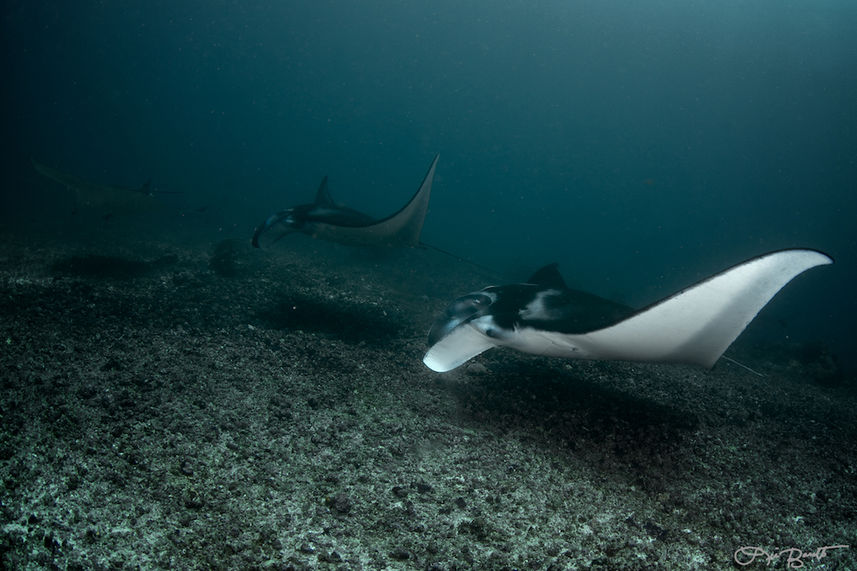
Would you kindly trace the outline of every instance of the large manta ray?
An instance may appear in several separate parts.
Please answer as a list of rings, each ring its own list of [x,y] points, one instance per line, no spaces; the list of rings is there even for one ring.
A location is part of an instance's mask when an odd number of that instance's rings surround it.
[[[638,311],[593,295],[569,289],[554,264],[540,269],[526,283],[489,287],[456,299],[433,325],[429,334],[429,349],[422,361],[437,373],[452,370],[490,348],[509,347],[526,353],[570,358],[685,363],[711,367],[765,305],[793,278],[812,267],[834,263],[829,256],[815,250],[791,249],[769,253],[746,261],[706,279],[644,309]]]
[[[438,156],[436,154],[418,190],[406,205],[394,214],[380,220],[376,220],[362,212],[336,204],[332,199],[327,188],[327,176],[323,179],[316,194],[315,203],[299,205],[273,214],[256,228],[252,240],[253,247],[260,247],[260,237],[271,232],[273,242],[293,232],[301,232],[317,238],[351,245],[368,246],[417,246],[428,206]]]

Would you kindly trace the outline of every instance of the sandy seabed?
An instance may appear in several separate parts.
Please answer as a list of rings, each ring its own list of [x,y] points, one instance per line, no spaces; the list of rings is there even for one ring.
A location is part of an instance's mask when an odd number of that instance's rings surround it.
[[[782,351],[731,351],[764,377],[722,360],[712,371],[681,366],[567,361],[493,350],[452,373],[436,375],[421,364],[428,327],[451,299],[494,281],[474,268],[426,250],[397,251],[381,256],[299,238],[265,252],[254,251],[242,240],[196,248],[156,242],[94,247],[5,235],[0,246],[0,395],[1,567],[7,569],[782,569],[801,561],[807,569],[857,569],[857,400],[852,382],[820,382],[829,372],[823,358],[802,360]]]

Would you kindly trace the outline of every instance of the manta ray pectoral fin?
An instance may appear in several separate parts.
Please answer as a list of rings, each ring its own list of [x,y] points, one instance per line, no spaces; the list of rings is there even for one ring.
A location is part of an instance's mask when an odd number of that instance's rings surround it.
[[[446,372],[456,368],[472,358],[495,346],[494,342],[488,337],[471,326],[465,324],[456,328],[432,346],[424,356],[423,361],[426,366],[436,372]]]
[[[353,235],[353,243],[376,243],[388,245],[397,245],[414,247],[419,245],[421,232],[428,207],[434,175],[439,156],[436,154],[418,190],[405,206],[391,216],[357,229],[344,229],[343,236],[346,230]]]
[[[818,251],[795,249],[775,252],[752,259],[709,278],[639,312],[629,318],[609,327],[580,335],[554,334],[563,342],[573,345],[578,356],[595,359],[670,362],[688,363],[711,367],[758,313],[785,285],[802,272],[817,266],[834,263],[830,257]]]

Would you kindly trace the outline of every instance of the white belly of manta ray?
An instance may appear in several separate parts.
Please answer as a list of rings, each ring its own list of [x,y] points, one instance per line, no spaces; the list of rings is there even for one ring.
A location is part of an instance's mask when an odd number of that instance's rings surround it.
[[[526,316],[531,303],[556,287],[557,273],[552,284],[520,284],[487,288],[455,301],[431,331],[434,340],[423,360],[426,366],[439,373],[454,369],[488,349],[499,346],[539,355],[570,358],[685,363],[711,367],[767,303],[791,280],[808,269],[834,262],[829,256],[818,251],[806,249],[790,249],[770,253],[746,261],[706,279],[610,325],[589,331],[563,334],[563,323],[546,320],[527,322]],[[520,304],[496,303],[506,295],[521,295],[521,290],[533,292],[531,297],[522,299]],[[515,323],[504,328],[500,323]]]

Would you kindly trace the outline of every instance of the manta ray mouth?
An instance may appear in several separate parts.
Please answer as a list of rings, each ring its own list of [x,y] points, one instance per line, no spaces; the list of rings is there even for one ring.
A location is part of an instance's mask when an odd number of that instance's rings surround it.
[[[458,298],[449,305],[442,316],[436,320],[429,332],[428,340],[429,346],[433,345],[450,334],[453,330],[474,320],[486,314],[496,299],[496,294],[482,291],[469,294]]]

